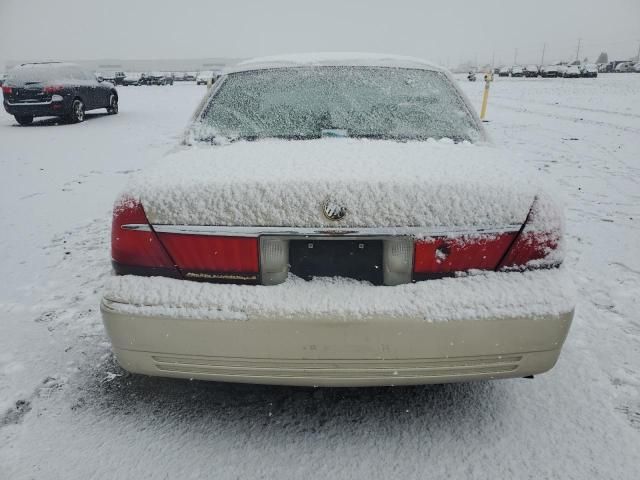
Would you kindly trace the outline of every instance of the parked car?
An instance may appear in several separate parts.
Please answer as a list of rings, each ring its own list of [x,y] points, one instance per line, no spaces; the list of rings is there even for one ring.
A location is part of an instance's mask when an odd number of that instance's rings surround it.
[[[114,77],[114,83],[117,87],[117,85],[122,85],[125,77],[127,77],[126,76],[125,72],[115,72]]]
[[[595,64],[585,64],[581,66],[580,72],[582,77],[588,77],[593,78],[597,77],[598,73],[598,66]]]
[[[510,74],[510,68],[505,66],[500,68],[498,73],[499,77],[508,77]]]
[[[162,72],[153,72],[145,74],[144,83],[147,85],[173,85],[174,82],[172,74],[166,74]]]
[[[137,86],[142,84],[143,82],[143,78],[141,73],[129,72],[127,72],[121,82],[122,86]]]
[[[0,86],[2,86],[3,85],[7,75],[5,74],[0,74]]]
[[[564,64],[557,64],[556,67],[558,71],[558,76],[560,77],[564,77],[564,75],[568,68],[568,65]]]
[[[554,65],[546,65],[540,68],[540,76],[546,78],[555,78],[559,76],[558,67]]]
[[[633,71],[633,63],[631,62],[623,62],[621,63],[620,63],[616,66],[614,71],[617,73],[625,73]]]
[[[563,77],[566,78],[578,78],[581,76],[581,72],[579,66],[577,65],[569,65],[565,71],[564,72]]]
[[[639,62],[634,65],[633,70],[636,73],[640,73],[640,62]]]
[[[523,77],[524,75],[524,71],[523,67],[515,65],[516,66],[512,66],[510,71],[511,75],[511,77]]]
[[[96,72],[95,75],[96,78],[100,78],[104,81],[111,83],[114,85],[116,84],[115,76],[116,78],[116,72]]]
[[[196,84],[199,85],[204,85],[208,84],[209,81],[214,82],[215,82],[216,76],[214,72],[210,71],[203,71],[198,74],[196,78]]]
[[[184,81],[195,81],[197,76],[195,72],[186,72],[184,75]]]
[[[5,83],[2,87],[5,111],[14,116],[19,125],[27,125],[32,123],[34,117],[47,116],[56,116],[63,117],[69,121],[75,123],[84,121],[86,111],[102,108],[106,108],[109,114],[118,114],[118,94],[113,84],[99,80],[91,73],[72,63],[50,62],[22,64],[10,70]]]
[[[523,70],[524,76],[527,77],[537,77],[539,74],[539,70],[537,65],[536,65],[531,64],[526,66]]]
[[[199,105],[182,146],[134,179],[114,206],[111,249],[114,271],[101,303],[102,318],[119,364],[128,371],[150,375],[221,381],[324,386],[402,385],[530,376],[549,370],[556,363],[573,317],[572,287],[562,263],[562,214],[537,177],[507,151],[493,147],[475,110],[449,73],[427,62],[404,57],[312,54],[245,61],[228,69]]]

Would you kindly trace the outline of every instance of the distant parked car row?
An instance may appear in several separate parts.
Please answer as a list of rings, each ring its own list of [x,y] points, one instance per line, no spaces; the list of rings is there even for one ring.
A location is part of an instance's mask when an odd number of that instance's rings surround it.
[[[597,77],[598,73],[598,66],[594,64],[568,65],[564,64],[544,65],[540,67],[534,64],[530,64],[523,67],[518,65],[508,67],[506,66],[496,69],[495,73],[502,77],[526,77],[533,78],[537,77],[552,78],[561,77],[568,78],[591,77]]]
[[[116,85],[128,86],[149,85],[173,85],[174,81],[174,77],[172,73],[156,72],[145,73],[131,72],[118,72],[115,77],[111,75],[107,75],[100,73],[96,73],[97,77],[115,84]]]
[[[166,72],[157,72],[144,73],[136,72],[113,72],[105,73],[97,72],[96,76],[115,85],[129,86],[150,85],[173,85],[174,82],[181,81],[196,81],[197,85],[207,84],[209,80],[215,81],[219,75],[212,71],[194,72],[180,72],[176,73]]]

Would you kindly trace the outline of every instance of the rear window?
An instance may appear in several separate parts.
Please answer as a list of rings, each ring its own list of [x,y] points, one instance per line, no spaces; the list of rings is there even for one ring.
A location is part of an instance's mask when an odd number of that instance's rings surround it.
[[[212,141],[216,138],[233,140],[238,139],[280,138],[297,139],[319,138],[329,132],[337,136],[406,140],[421,140],[430,138],[477,141],[482,136],[479,128],[458,92],[447,77],[439,72],[414,69],[367,67],[294,67],[241,72],[228,75],[203,112],[193,131],[196,140]]]
[[[65,64],[60,65],[52,64],[35,64],[31,65],[25,65],[16,67],[9,71],[6,82],[12,85],[19,86],[29,83],[46,83],[58,81],[86,80],[87,78],[84,72],[78,66]]]

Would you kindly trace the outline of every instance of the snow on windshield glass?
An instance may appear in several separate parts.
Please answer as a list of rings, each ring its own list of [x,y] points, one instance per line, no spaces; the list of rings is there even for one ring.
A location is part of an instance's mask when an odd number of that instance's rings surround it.
[[[304,67],[257,70],[230,74],[205,109],[193,132],[196,139],[210,141],[217,138],[238,139],[281,138],[298,139],[319,138],[326,132],[339,132],[348,137],[412,140],[451,138],[457,140],[477,141],[480,137],[480,131],[458,93],[446,76],[438,72],[414,69],[397,69],[374,67]]]

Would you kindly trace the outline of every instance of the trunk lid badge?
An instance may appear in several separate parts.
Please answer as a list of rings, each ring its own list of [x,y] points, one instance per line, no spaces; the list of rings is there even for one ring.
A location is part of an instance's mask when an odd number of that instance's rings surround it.
[[[323,212],[326,218],[335,221],[340,220],[344,218],[347,212],[347,208],[344,206],[331,199],[326,199],[322,204]]]

